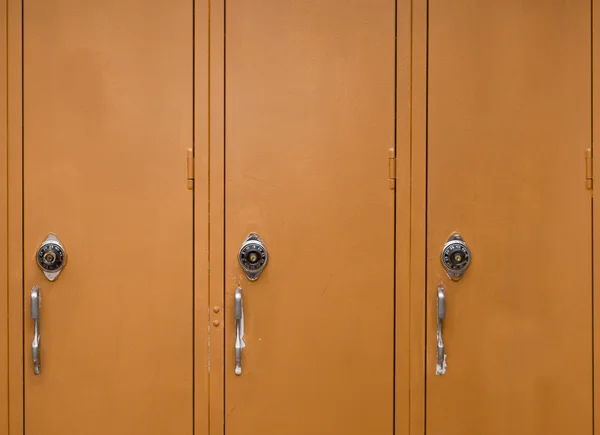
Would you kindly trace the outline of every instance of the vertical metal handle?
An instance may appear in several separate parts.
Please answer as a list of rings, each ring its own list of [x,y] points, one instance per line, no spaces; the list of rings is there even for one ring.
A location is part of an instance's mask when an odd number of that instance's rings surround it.
[[[439,285],[437,289],[437,352],[436,375],[443,375],[446,370],[446,360],[445,347],[443,341],[443,320],[446,315],[446,302],[444,289],[442,285]]]
[[[41,374],[40,351],[40,300],[41,298],[39,286],[34,286],[31,291],[31,317],[33,321],[34,331],[34,335],[32,343],[32,350],[33,370],[35,375],[37,376]]]
[[[242,350],[245,346],[243,339],[244,332],[243,305],[242,294],[242,290],[239,286],[235,291],[235,327],[236,331],[235,346],[235,374],[239,376],[242,374]]]

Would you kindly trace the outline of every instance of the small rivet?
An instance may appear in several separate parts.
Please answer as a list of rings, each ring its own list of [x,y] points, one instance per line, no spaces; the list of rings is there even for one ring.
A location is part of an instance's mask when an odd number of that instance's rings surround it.
[[[218,320],[214,320],[213,323],[214,326],[217,327],[221,324],[220,323]]]
[[[216,306],[214,307],[213,308],[213,312],[215,313],[219,313],[220,311],[220,307]]]

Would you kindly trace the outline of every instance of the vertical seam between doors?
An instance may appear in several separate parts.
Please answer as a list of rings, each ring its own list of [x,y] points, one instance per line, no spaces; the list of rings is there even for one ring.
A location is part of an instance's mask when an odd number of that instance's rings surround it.
[[[398,348],[397,343],[397,247],[397,199],[398,181],[396,178],[393,192],[393,238],[394,242],[393,249],[393,355],[392,370],[393,374],[392,379],[392,434],[396,434],[396,384],[397,380],[396,373],[396,365]],[[398,2],[399,1],[395,0],[394,5],[394,106],[393,126],[394,134],[394,158],[397,158],[397,129],[398,107],[397,99],[398,97],[398,84],[397,82],[398,74]],[[397,178],[397,174],[393,175]]]
[[[8,75],[9,73],[8,60],[9,47],[8,38],[9,33],[8,28],[9,23],[8,0],[5,4],[5,81],[4,85],[5,89],[5,112],[6,116],[5,123],[5,138],[6,148],[4,152],[6,157],[5,164],[5,175],[4,179],[5,185],[5,216],[6,220],[3,230],[5,232],[7,244],[5,248],[6,258],[6,276],[4,282],[6,293],[5,297],[6,307],[5,313],[6,347],[6,371],[5,375],[7,408],[6,413],[7,419],[5,429],[8,434],[10,423],[9,425],[10,408],[11,404],[10,400],[9,387],[10,372],[9,367],[10,360],[9,355],[9,342],[10,338],[9,325],[9,284],[8,261],[9,245],[8,247],[9,223],[8,225],[9,217],[8,207],[9,201],[9,195],[8,154],[8,132],[9,124],[8,120],[9,116],[9,96]]]
[[[222,199],[223,209],[223,232],[222,236],[223,240],[223,273],[222,288],[224,312],[227,313],[227,308],[226,287],[227,283],[226,277],[227,263],[226,265],[227,249],[226,234],[227,212],[226,192],[227,186],[226,182],[227,172],[227,142],[226,127],[227,123],[226,114],[226,102],[227,84],[226,80],[227,54],[226,32],[227,18],[227,0],[223,0],[223,92],[222,96],[223,100],[223,112],[222,116],[223,122],[222,126],[223,130],[223,195]],[[222,404],[223,416],[223,435],[226,435],[226,391],[227,375],[226,377],[227,357],[226,353],[227,335],[227,322],[223,320],[223,325],[222,350],[223,354],[222,359],[223,363],[221,368],[222,372],[223,386]]]
[[[196,282],[196,257],[195,253],[196,245],[196,214],[195,210],[196,198],[196,180],[192,180],[192,221],[192,245],[191,249],[192,253],[192,292],[191,296],[192,300],[192,351],[192,408],[192,435],[196,434],[196,420],[195,416],[196,404],[196,348],[195,344],[196,336],[196,302],[195,298],[196,294],[195,286]],[[192,99],[191,103],[192,107],[192,155],[194,159],[194,170],[195,168],[196,128],[196,112],[195,108],[196,100],[195,92],[196,78],[196,71],[195,64],[196,58],[195,54],[196,4],[195,0],[192,0],[192,27],[191,31],[192,43]]]
[[[429,145],[428,141],[429,125],[429,38],[430,34],[429,29],[430,22],[429,17],[429,0],[426,0],[426,29],[425,52],[425,225],[424,223],[425,231],[425,295],[424,336],[425,345],[424,348],[425,356],[424,354],[423,375],[425,380],[423,385],[424,389],[423,399],[424,421],[423,433],[426,434],[427,430],[427,357],[428,343],[427,339],[428,333],[428,263],[427,259],[428,253],[428,246],[429,202]]]
[[[410,30],[409,35],[410,39],[409,44],[409,100],[410,105],[409,116],[409,163],[409,185],[412,186],[413,176],[413,104],[413,66],[414,36],[413,38],[414,27],[413,23],[414,19],[414,1],[410,0]],[[411,321],[409,318],[408,329],[408,356],[409,360],[408,367],[408,384],[409,388],[408,397],[408,431],[411,432],[412,404],[412,394],[411,389],[412,385],[411,378],[412,365],[411,360],[412,335],[411,328]],[[413,251],[412,216],[412,212],[408,212],[409,244],[409,261],[412,263]],[[408,313],[410,319],[412,312],[412,305],[410,288],[412,280],[412,264],[408,264],[408,285],[409,289],[408,296]],[[412,187],[408,189],[408,199],[409,209],[412,210],[413,200],[413,192]]]
[[[591,254],[592,292],[591,296],[592,318],[592,430],[595,434],[595,393],[595,340],[595,312],[594,314],[595,300],[594,247],[595,234],[594,233],[594,206],[593,183],[592,186],[590,202],[591,208]],[[593,159],[594,123],[594,23],[593,0],[590,0],[590,59],[591,57],[590,67],[590,132],[592,155]]]
[[[24,304],[25,290],[25,265],[24,252],[25,230],[24,219],[25,221],[25,187],[24,183],[25,179],[25,128],[24,105],[25,105],[24,94],[25,83],[24,76],[25,61],[24,54],[25,47],[24,34],[24,18],[25,0],[22,0],[21,5],[21,91],[21,216],[22,220],[21,231],[21,275],[23,278],[21,281],[21,303]],[[26,398],[25,383],[25,317],[21,309],[21,335],[21,339],[22,373],[22,429],[23,435],[26,433],[26,414],[25,402]]]
[[[211,203],[210,199],[211,191],[211,119],[212,115],[211,108],[211,67],[212,59],[211,52],[212,48],[211,41],[211,0],[207,0],[207,8],[208,6],[207,16],[208,20],[207,29],[208,34],[207,39],[207,52],[208,56],[207,75],[208,84],[207,99],[208,108],[207,113],[207,138],[208,136],[207,159],[208,163],[207,168],[207,211],[208,215],[207,224],[208,266],[208,271],[206,284],[208,305],[207,310],[211,308],[211,283],[210,279],[211,271],[211,217]],[[211,337],[210,322],[210,318],[208,315],[206,328],[207,332],[207,346],[206,353],[208,373],[207,376],[207,426],[207,433],[210,433],[211,423],[211,408],[210,404],[211,394],[211,376],[210,365],[211,361],[210,344]]]

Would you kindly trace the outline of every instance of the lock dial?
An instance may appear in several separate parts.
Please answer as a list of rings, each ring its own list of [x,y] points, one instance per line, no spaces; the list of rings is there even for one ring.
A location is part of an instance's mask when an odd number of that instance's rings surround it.
[[[243,243],[238,254],[238,260],[241,267],[250,281],[256,281],[266,266],[268,259],[268,253],[263,243],[256,233],[251,233]]]
[[[36,256],[37,262],[45,275],[50,281],[54,281],[58,276],[65,265],[66,261],[66,253],[62,245],[54,233],[50,233],[38,249]]]
[[[466,243],[463,240],[460,234],[453,234],[448,240],[442,249],[441,258],[442,264],[446,270],[447,275],[454,281],[460,280],[470,264],[472,255],[470,250]]]

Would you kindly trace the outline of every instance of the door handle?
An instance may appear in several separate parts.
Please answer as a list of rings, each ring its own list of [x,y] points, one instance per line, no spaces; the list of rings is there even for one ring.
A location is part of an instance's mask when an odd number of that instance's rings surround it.
[[[243,340],[244,330],[243,305],[242,290],[239,286],[235,291],[235,309],[234,307],[236,336],[235,341],[235,374],[239,376],[242,374],[242,349],[246,346]]]
[[[40,302],[41,298],[39,286],[34,286],[31,291],[31,317],[33,321],[34,331],[34,336],[32,342],[32,352],[33,370],[35,375],[38,376],[41,374],[40,351]]]
[[[446,360],[445,347],[443,341],[443,321],[446,315],[446,302],[444,289],[442,285],[440,284],[437,289],[437,352],[436,375],[443,375],[446,370]]]

